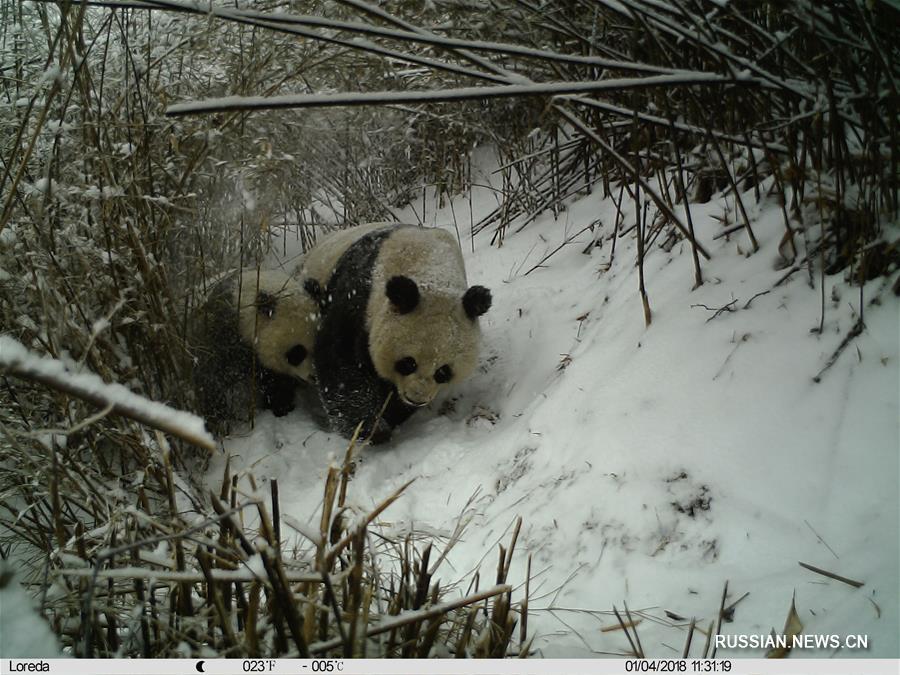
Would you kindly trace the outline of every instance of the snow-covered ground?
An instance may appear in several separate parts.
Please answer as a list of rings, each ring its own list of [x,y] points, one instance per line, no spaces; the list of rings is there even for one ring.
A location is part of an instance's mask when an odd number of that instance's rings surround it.
[[[646,328],[638,290],[634,231],[619,239],[608,270],[615,208],[597,192],[574,200],[555,222],[549,213],[491,248],[487,231],[469,243],[468,196],[425,216],[425,223],[460,229],[470,283],[484,284],[494,292],[494,306],[483,318],[482,367],[445,402],[410,419],[387,446],[365,449],[350,488],[350,500],[367,509],[408,480],[417,479],[382,518],[388,528],[450,535],[462,517],[470,523],[439,574],[444,585],[480,566],[489,577],[496,568],[497,543],[508,544],[516,517],[523,519],[510,581],[523,583],[528,553],[533,556],[529,628],[542,655],[564,657],[628,652],[627,640],[611,610],[624,604],[643,618],[637,628],[646,654],[659,657],[680,655],[691,616],[704,628],[717,614],[724,584],[728,582],[727,606],[748,592],[720,632],[727,635],[780,633],[794,594],[805,634],[868,635],[868,651],[839,650],[838,656],[899,657],[898,518],[900,386],[898,300],[884,279],[864,287],[866,328],[816,384],[813,379],[850,330],[859,310],[859,291],[837,275],[827,278],[824,331],[819,335],[820,288],[810,288],[805,270],[773,288],[786,271],[776,265],[783,224],[775,202],[752,207],[751,215],[760,250],[751,256],[744,232],[716,240],[725,203],[721,199],[693,208],[695,228],[713,258],[702,265],[706,283],[694,290],[690,246],[682,240],[668,253],[655,244],[644,263],[653,324]],[[282,512],[300,522],[317,523],[324,475],[330,462],[343,457],[347,441],[323,429],[308,411],[300,409],[281,419],[262,412],[253,431],[236,432],[225,444],[233,465],[251,470],[259,480],[278,477]],[[526,275],[549,252],[599,218],[603,245],[583,254],[592,234],[586,231]],[[800,560],[865,584],[858,589],[800,567]],[[475,219],[496,204],[491,192],[474,193]],[[761,656],[762,650],[719,650],[720,655]],[[220,481],[224,457],[210,467],[210,483]],[[835,649],[795,651],[795,656],[831,656]],[[734,301],[733,311],[718,314],[696,305],[718,308]],[[700,653],[705,638],[698,634],[691,654]]]
[[[19,583],[21,579],[15,575],[15,567],[6,561],[0,561],[0,658],[61,658],[58,640],[43,617],[37,611],[35,601]]]

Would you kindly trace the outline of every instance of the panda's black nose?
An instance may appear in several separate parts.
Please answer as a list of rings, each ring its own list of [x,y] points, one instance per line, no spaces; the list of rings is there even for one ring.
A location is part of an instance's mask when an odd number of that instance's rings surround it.
[[[301,344],[296,345],[286,352],[286,358],[289,364],[295,367],[300,365],[305,359],[308,353],[306,348]]]

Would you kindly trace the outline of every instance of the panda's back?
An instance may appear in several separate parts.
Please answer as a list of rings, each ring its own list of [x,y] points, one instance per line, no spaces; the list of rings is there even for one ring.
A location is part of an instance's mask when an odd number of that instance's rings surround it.
[[[347,321],[361,322],[371,293],[373,275],[380,252],[385,241],[393,236],[399,226],[393,226],[374,228],[360,236],[345,249],[335,264],[325,291],[326,301],[328,305],[326,315],[339,314],[344,316]]]
[[[295,275],[299,280],[314,279],[322,288],[326,287],[339,261],[352,245],[370,232],[395,227],[397,223],[388,223],[381,222],[360,225],[339,230],[331,233],[320,239],[316,244],[304,257],[303,261],[296,269]]]

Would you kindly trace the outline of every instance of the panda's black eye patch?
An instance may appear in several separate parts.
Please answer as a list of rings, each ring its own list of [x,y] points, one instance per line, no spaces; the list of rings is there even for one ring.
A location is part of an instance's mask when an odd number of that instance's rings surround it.
[[[415,372],[418,366],[417,363],[413,357],[407,356],[396,361],[395,366],[395,370],[400,374],[406,376]]]
[[[445,364],[440,367],[435,371],[434,375],[434,379],[437,383],[442,384],[450,381],[453,375],[453,371],[449,365]]]
[[[256,305],[258,313],[268,318],[272,318],[275,312],[277,303],[277,299],[275,295],[266,291],[259,291],[256,298]]]
[[[288,362],[291,366],[299,366],[304,361],[308,354],[307,349],[301,344],[297,344],[287,351],[285,355]]]

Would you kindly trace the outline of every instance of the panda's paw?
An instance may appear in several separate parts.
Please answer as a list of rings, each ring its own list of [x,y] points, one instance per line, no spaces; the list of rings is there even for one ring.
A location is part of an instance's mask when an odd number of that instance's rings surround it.
[[[271,407],[272,412],[275,417],[282,417],[293,411],[296,407],[293,402],[288,403],[280,402],[272,402]]]

